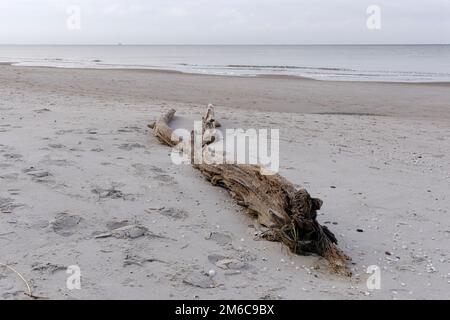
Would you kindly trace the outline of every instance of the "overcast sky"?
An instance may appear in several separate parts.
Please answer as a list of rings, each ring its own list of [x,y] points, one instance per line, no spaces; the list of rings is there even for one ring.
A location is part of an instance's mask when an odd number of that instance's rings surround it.
[[[267,0],[71,0],[0,0],[0,44],[114,44],[120,42],[126,44],[280,44],[417,43],[450,43],[450,0]],[[366,11],[370,5],[378,5],[381,10],[381,30],[369,30],[366,23],[369,16]],[[80,29],[67,27],[67,21],[70,15],[66,10],[74,5],[80,9]]]

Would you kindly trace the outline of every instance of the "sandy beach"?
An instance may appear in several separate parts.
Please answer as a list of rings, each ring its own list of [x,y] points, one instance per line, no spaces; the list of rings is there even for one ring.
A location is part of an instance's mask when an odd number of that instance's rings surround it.
[[[449,84],[416,84],[318,81],[291,77],[228,77],[159,71],[59,69],[0,65],[0,263],[13,267],[28,281],[35,295],[55,299],[450,299],[450,104]],[[215,104],[217,116],[225,125],[237,128],[276,128],[281,130],[281,174],[325,202],[318,219],[336,234],[340,246],[353,260],[351,278],[333,275],[319,256],[295,256],[280,244],[254,239],[260,227],[230,197],[226,191],[212,186],[189,166],[175,166],[170,159],[170,149],[160,143],[149,131],[147,124],[169,108],[177,109],[176,126],[188,125],[200,118],[208,103]],[[24,299],[25,285],[16,274],[1,269],[0,278],[0,299]],[[82,275],[81,291],[66,288],[67,266],[79,265]],[[381,268],[381,290],[369,290],[366,285],[368,265]],[[203,275],[210,270],[216,271],[213,278]],[[234,262],[230,265],[220,265],[226,258]]]

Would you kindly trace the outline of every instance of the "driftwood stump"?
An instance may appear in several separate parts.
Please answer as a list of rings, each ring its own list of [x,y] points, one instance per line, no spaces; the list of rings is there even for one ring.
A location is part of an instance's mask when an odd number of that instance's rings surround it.
[[[195,152],[192,141],[185,141],[180,137],[175,136],[169,124],[177,111],[172,109],[162,115],[160,119],[149,125],[156,137],[165,144],[183,151],[190,156],[193,167],[201,171],[208,181],[215,185],[227,189],[238,204],[245,208],[248,213],[256,217],[260,224],[269,229],[262,235],[267,240],[281,242],[288,246],[293,253],[305,255],[310,254],[317,254],[325,258],[334,272],[350,276],[351,274],[347,267],[347,262],[351,259],[337,247],[337,240],[333,233],[325,226],[320,225],[317,220],[317,211],[322,207],[322,200],[311,197],[309,193],[304,189],[297,190],[293,184],[278,174],[270,175],[263,175],[260,166],[256,165],[193,163]],[[219,126],[214,117],[214,108],[209,105],[206,115],[202,118],[203,124],[203,147],[200,151],[204,156],[209,154],[205,151],[214,141],[214,130]]]

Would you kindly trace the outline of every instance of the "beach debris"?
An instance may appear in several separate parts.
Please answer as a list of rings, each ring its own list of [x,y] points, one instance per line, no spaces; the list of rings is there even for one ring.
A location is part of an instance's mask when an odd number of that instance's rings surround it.
[[[103,239],[107,238],[112,237],[112,233],[108,232],[94,232],[93,235],[95,239]]]
[[[117,130],[117,132],[122,133],[140,132],[143,130],[139,127],[135,126],[126,126],[122,128]]]
[[[299,189],[293,184],[278,174],[268,175],[261,174],[265,171],[258,165],[224,164],[217,164],[209,159],[200,163],[194,161],[196,155],[211,156],[209,151],[210,146],[216,139],[215,133],[217,126],[214,114],[214,107],[209,105],[205,114],[202,118],[203,125],[201,133],[203,138],[202,150],[196,150],[193,141],[183,141],[182,137],[176,136],[169,124],[174,117],[176,112],[173,108],[166,112],[156,121],[148,125],[154,135],[163,143],[171,147],[175,147],[189,157],[194,168],[199,170],[211,184],[227,189],[239,205],[245,208],[247,213],[258,217],[258,222],[269,229],[263,236],[266,240],[282,242],[293,252],[299,254],[306,254],[315,253],[325,258],[334,272],[349,276],[352,274],[347,264],[351,259],[337,247],[337,240],[335,236],[327,227],[320,224],[317,220],[317,211],[322,207],[322,200],[311,197],[305,189]],[[218,233],[211,233],[209,238],[223,244],[231,243],[231,237],[227,238]]]
[[[426,267],[426,272],[429,273],[434,273],[436,272],[436,268],[434,267],[432,263],[428,263]]]
[[[20,278],[21,281],[25,284],[26,288],[26,292],[24,292],[25,295],[33,299],[47,299],[46,297],[42,297],[34,295],[32,289],[32,288],[29,283],[21,273],[16,270],[16,269],[9,265],[8,264],[0,263],[0,267],[3,267],[11,271]]]
[[[50,112],[51,110],[47,108],[44,108],[40,109],[34,110],[35,113],[41,113]]]
[[[208,274],[211,278],[216,276],[217,273],[216,272],[214,269],[212,269],[208,271]]]

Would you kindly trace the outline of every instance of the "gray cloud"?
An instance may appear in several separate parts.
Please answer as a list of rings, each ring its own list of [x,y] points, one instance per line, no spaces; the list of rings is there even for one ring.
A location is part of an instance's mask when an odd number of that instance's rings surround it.
[[[120,42],[138,44],[264,44],[377,43],[450,43],[450,0],[399,0],[395,1],[387,0],[186,0],[30,0],[0,0],[0,43],[69,43],[104,44]],[[375,31],[366,28],[366,8],[374,3],[382,8],[382,29]],[[66,29],[67,9],[71,5],[78,5],[81,10],[81,30],[70,30]]]

